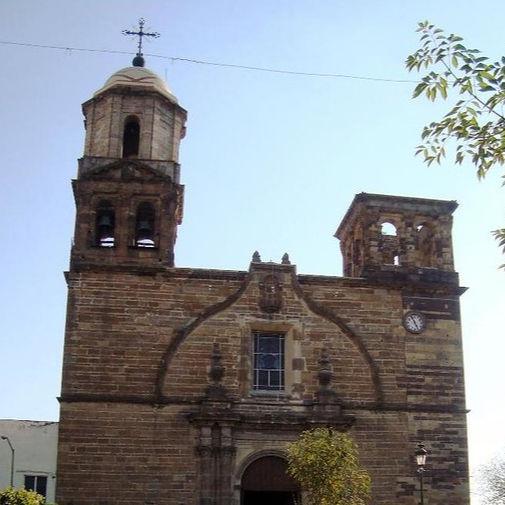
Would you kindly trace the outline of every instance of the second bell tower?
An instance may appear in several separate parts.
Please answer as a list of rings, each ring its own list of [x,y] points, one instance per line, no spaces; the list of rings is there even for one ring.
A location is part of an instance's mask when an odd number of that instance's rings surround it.
[[[182,108],[163,80],[151,71],[141,66],[131,66],[115,72],[95,95],[83,104],[86,133],[84,156],[79,160],[78,177],[72,183],[77,210],[74,242],[71,254],[71,268],[77,268],[95,264],[143,266],[173,266],[177,227],[182,221],[184,187],[180,183],[179,144],[185,133],[186,111]]]

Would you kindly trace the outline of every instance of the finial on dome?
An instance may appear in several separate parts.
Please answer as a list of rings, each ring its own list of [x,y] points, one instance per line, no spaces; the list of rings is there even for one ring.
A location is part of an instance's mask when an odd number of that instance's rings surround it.
[[[123,35],[129,35],[138,36],[139,38],[137,47],[138,47],[137,55],[133,58],[132,65],[136,67],[144,67],[145,61],[142,51],[142,40],[143,36],[157,38],[161,35],[156,32],[144,32],[143,30],[145,22],[144,18],[140,18],[138,24],[139,22],[139,27],[138,31],[124,30],[122,32]]]
[[[132,65],[136,67],[144,67],[145,65],[145,60],[143,57],[143,56],[137,54],[133,59],[132,61]]]

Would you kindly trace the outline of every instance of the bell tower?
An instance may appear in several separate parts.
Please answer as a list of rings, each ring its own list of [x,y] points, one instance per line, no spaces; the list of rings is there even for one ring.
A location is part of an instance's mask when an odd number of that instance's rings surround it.
[[[452,242],[452,215],[457,207],[457,202],[440,200],[361,193],[356,195],[334,236],[339,239],[344,262],[343,266],[344,276],[403,280],[407,279],[430,282],[458,283],[458,276],[454,269]]]
[[[143,67],[144,61],[141,54],[135,57],[132,67],[124,68],[113,74],[97,92],[82,106],[86,131],[84,153],[79,162],[77,179],[72,182],[77,211],[74,239],[71,255],[71,267],[76,268],[95,264],[125,266],[173,266],[177,227],[182,221],[184,187],[180,183],[179,146],[184,135],[187,113],[180,105],[163,80],[151,71]]]

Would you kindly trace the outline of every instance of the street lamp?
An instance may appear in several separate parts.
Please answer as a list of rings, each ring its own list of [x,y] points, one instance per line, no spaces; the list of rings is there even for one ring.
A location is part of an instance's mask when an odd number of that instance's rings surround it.
[[[10,486],[13,487],[14,466],[15,451],[8,437],[6,436],[0,436],[0,439],[5,440],[6,440],[10,448],[11,452],[11,469],[10,482]]]
[[[415,454],[417,467],[417,471],[419,475],[420,483],[420,505],[424,505],[424,497],[423,480],[423,476],[425,469],[426,460],[428,452],[425,448],[424,444],[418,442]]]

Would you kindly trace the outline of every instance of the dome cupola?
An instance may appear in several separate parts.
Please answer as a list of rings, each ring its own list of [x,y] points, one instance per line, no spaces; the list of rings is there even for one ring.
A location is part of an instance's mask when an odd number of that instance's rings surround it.
[[[177,99],[168,87],[165,81],[152,71],[142,66],[133,66],[124,68],[116,72],[109,77],[102,88],[95,92],[93,96],[96,97],[110,90],[119,88],[119,89],[127,87],[132,89],[156,92],[165,97],[174,103],[178,103]]]
[[[147,68],[138,66],[124,68],[112,74],[101,88],[95,92],[92,98],[83,104],[86,128],[86,137],[84,155],[88,157],[113,159],[124,158],[133,158],[178,163],[179,144],[185,133],[186,111],[178,104],[178,100],[168,87],[162,78]]]

